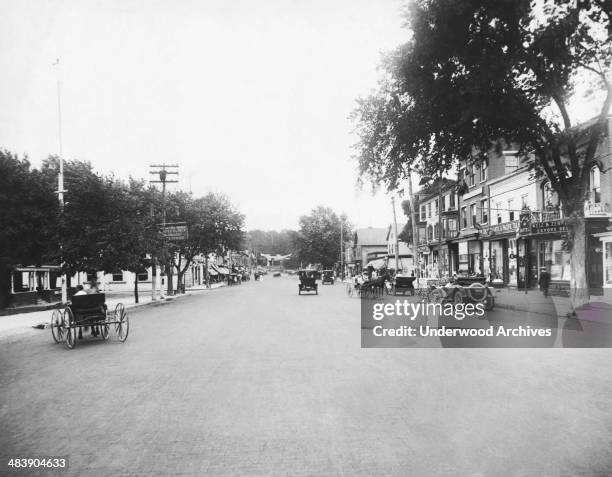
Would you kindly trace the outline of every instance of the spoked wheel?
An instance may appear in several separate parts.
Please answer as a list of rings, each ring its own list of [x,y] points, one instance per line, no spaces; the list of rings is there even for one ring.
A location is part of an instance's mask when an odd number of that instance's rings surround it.
[[[453,296],[453,302],[455,305],[463,303],[463,296],[461,292],[460,291],[456,291]]]
[[[72,310],[69,308],[65,308],[63,315],[63,327],[65,331],[65,339],[64,341],[68,349],[72,349],[75,347],[77,340],[77,328]]]
[[[57,309],[53,311],[50,325],[53,339],[57,343],[63,342],[65,338],[64,319],[62,310]]]
[[[125,306],[121,303],[118,303],[115,309],[114,315],[115,325],[115,332],[119,340],[119,341],[123,342],[127,339],[129,330],[129,323],[128,316],[125,310]]]
[[[100,336],[101,336],[103,340],[107,340],[109,335],[110,326],[108,323],[108,315],[105,319],[103,324],[97,325],[99,326]]]
[[[441,290],[435,289],[430,292],[430,301],[433,303],[442,303],[443,296],[443,292]]]

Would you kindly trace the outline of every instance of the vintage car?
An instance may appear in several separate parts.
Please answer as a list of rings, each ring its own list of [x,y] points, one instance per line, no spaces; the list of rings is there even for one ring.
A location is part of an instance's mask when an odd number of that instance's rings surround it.
[[[324,270],[322,273],[322,283],[323,285],[327,283],[331,284],[333,285],[335,281],[334,274],[335,273],[331,270]]]
[[[316,270],[299,270],[298,274],[300,282],[298,286],[300,296],[304,292],[308,292],[313,291],[318,295],[318,286],[316,282],[319,275]]]

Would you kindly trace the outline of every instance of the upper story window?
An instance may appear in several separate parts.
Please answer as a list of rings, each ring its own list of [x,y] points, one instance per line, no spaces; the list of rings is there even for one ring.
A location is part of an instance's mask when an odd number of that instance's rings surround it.
[[[475,174],[474,167],[473,165],[469,167],[468,172],[468,183],[470,187],[475,185]]]
[[[487,175],[488,170],[487,163],[486,161],[483,161],[480,166],[480,182],[483,182],[487,180]]]
[[[515,219],[515,212],[513,209],[513,200],[511,199],[510,198],[507,202],[508,206],[507,204],[509,215],[509,221],[514,221]]]
[[[455,204],[455,194],[453,193],[452,192],[449,196],[449,207],[450,209],[454,209],[456,205]]]
[[[509,174],[517,170],[519,166],[519,159],[517,153],[513,151],[508,151],[504,153],[505,163],[505,174]]]
[[[501,207],[501,203],[497,202],[495,206],[496,208],[497,223],[499,224],[502,223]]]
[[[431,218],[432,214],[432,211],[431,202],[427,204],[427,217],[430,218]]]
[[[121,272],[119,273],[113,273],[112,276],[112,281],[115,282],[119,282],[123,281],[123,273]]]
[[[467,228],[467,216],[466,207],[462,207],[461,210],[461,222],[462,228]]]
[[[488,200],[484,199],[480,201],[481,217],[481,223],[485,224],[488,223],[488,214],[487,201]]]
[[[522,195],[521,198],[521,209],[526,209],[524,208],[528,207],[528,195]]]
[[[591,169],[590,174],[590,180],[589,201],[592,203],[597,204],[601,203],[600,173],[600,169],[596,166]]]
[[[559,204],[558,194],[554,191],[550,183],[551,182],[546,181],[542,186],[542,195],[543,203],[544,207],[557,207]]]
[[[433,229],[432,225],[429,225],[427,231],[427,237],[429,241],[433,240]]]
[[[426,207],[425,205],[421,205],[420,208],[420,221],[425,221],[426,219]]]
[[[440,211],[442,211],[446,210],[445,208],[446,196],[442,196],[441,199],[441,204]]]
[[[475,204],[471,204],[470,207],[470,212],[471,224],[473,228],[477,223],[477,220],[475,208]]]

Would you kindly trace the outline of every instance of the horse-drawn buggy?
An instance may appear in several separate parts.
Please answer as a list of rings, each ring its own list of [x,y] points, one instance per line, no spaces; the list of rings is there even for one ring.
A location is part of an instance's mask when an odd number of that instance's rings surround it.
[[[109,311],[105,302],[105,294],[101,293],[94,294],[75,295],[71,298],[71,302],[62,309],[55,309],[52,314],[51,326],[52,337],[56,343],[64,342],[69,349],[73,349],[77,341],[77,331],[80,336],[83,328],[88,327],[96,331],[95,336],[99,335],[104,340],[108,339],[111,327],[119,341],[123,342],[127,339],[129,328],[129,321],[124,304],[118,303],[113,311]]]
[[[319,275],[319,273],[315,270],[300,270],[298,273],[300,282],[298,286],[300,296],[304,292],[308,292],[313,291],[318,295],[318,285],[316,281]]]
[[[408,291],[412,295],[416,294],[415,293],[414,280],[415,282],[416,277],[412,276],[407,276],[397,275],[394,280],[392,289],[395,296],[400,292],[405,296]]]

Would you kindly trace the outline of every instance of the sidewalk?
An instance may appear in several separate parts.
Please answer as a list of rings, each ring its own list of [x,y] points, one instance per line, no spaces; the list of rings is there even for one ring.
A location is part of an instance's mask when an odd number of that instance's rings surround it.
[[[15,314],[0,316],[0,336],[24,332],[33,328],[47,328],[51,318],[55,306],[50,305],[51,309],[46,309],[34,311],[25,311],[22,309],[15,309]],[[109,310],[113,311],[117,304],[121,302],[125,305],[127,309],[131,309],[148,305],[155,305],[171,301],[195,293],[212,290],[224,286],[223,283],[211,284],[211,288],[199,287],[188,288],[184,294],[166,297],[152,301],[150,293],[139,293],[139,303],[135,303],[134,294],[114,293],[107,295],[106,303]]]

